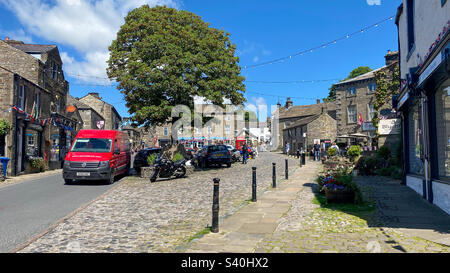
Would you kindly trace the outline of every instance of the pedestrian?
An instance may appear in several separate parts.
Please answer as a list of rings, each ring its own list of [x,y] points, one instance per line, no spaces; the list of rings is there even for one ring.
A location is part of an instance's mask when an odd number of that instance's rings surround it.
[[[300,149],[297,149],[297,158],[300,158]]]
[[[247,164],[248,151],[248,147],[244,141],[244,143],[242,147],[242,151],[243,159],[242,164]]]
[[[313,147],[314,159],[315,160],[320,161],[320,157],[321,147],[318,141],[317,140]]]

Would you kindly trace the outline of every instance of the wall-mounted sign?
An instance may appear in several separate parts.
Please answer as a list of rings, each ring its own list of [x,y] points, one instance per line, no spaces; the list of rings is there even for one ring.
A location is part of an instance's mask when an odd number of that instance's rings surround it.
[[[400,134],[401,132],[401,119],[387,119],[383,120],[380,120],[378,130],[380,135],[385,135]]]
[[[362,125],[362,131],[375,131],[376,129],[373,125],[373,123],[371,122],[364,122]]]
[[[68,111],[66,112],[72,113],[76,111],[76,107],[72,105],[68,105],[70,106],[67,106],[66,110]]]
[[[102,129],[104,127],[105,121],[103,120],[99,121],[97,121],[97,125],[96,123],[98,129]]]

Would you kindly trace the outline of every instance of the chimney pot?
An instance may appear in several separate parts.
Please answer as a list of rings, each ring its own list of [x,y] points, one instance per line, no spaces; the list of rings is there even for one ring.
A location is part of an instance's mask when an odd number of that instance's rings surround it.
[[[5,41],[9,41],[10,39],[11,38],[7,37],[6,36]]]

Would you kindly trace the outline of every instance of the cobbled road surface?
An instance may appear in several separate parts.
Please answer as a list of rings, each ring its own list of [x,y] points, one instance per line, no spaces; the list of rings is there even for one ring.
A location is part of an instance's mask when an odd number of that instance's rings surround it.
[[[24,248],[20,252],[171,252],[183,252],[190,241],[211,225],[213,184],[212,179],[216,177],[220,178],[220,217],[226,217],[248,203],[251,197],[252,167],[257,167],[257,181],[259,195],[272,185],[272,162],[277,163],[277,175],[279,183],[285,175],[285,162],[286,156],[275,153],[264,152],[259,154],[258,158],[249,160],[248,164],[234,163],[231,168],[215,168],[202,171],[196,171],[181,179],[159,179],[154,183],[138,177],[130,177],[123,179],[121,183],[108,194],[60,224],[40,238]],[[296,159],[288,158],[290,172],[297,168],[300,162]]]

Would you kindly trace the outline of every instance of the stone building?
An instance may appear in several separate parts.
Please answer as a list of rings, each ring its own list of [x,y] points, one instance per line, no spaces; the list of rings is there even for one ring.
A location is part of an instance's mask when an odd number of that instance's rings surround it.
[[[80,102],[92,108],[100,115],[104,118],[104,127],[99,129],[114,130],[118,130],[122,123],[122,119],[116,109],[112,105],[107,103],[100,98],[99,93],[92,92],[83,97],[79,99]]]
[[[67,101],[68,106],[72,106],[76,107],[77,111],[79,114],[81,118],[83,123],[82,125],[82,129],[99,129],[102,123],[105,119],[96,111],[91,107],[81,102],[76,98],[75,98],[68,94]]]
[[[32,158],[43,158],[48,169],[48,160],[50,153],[50,145],[49,141],[50,127],[50,109],[51,93],[40,87],[34,83],[5,68],[0,67],[0,108],[1,106],[0,118],[7,121],[12,127],[8,134],[0,136],[0,151],[1,155],[10,158],[7,171],[7,175],[14,175],[31,172],[32,169],[30,163]]]
[[[128,134],[130,142],[131,145],[129,146],[133,149],[138,149],[142,148],[141,130],[138,128],[130,124],[128,124],[122,127],[122,131],[126,132]]]
[[[320,100],[316,100],[316,104],[308,105],[304,105],[294,106],[293,101],[288,97],[287,100],[283,108],[279,103],[278,106],[279,127],[278,132],[278,147],[284,149],[288,139],[284,139],[283,130],[291,126],[297,121],[305,118],[312,117],[325,113],[334,119],[336,118],[336,106],[334,102],[325,103],[321,103]],[[272,134],[276,134],[276,132],[272,132]]]
[[[335,84],[336,90],[336,111],[337,127],[339,142],[349,144],[358,144],[363,143],[372,147],[372,140],[375,136],[376,130],[372,123],[375,111],[374,107],[376,87],[375,78],[375,73],[384,70],[390,72],[386,74],[392,75],[392,69],[398,65],[398,52],[389,52],[385,57],[386,65],[380,68],[351,79],[340,82]],[[378,114],[383,117],[392,115],[392,99],[382,107]],[[382,146],[387,141],[394,146],[399,140],[398,136],[381,136],[379,145]]]
[[[45,160],[49,161],[49,168],[60,168],[69,147],[79,125],[77,120],[67,117],[66,106],[66,101],[69,88],[69,84],[64,78],[64,74],[62,70],[62,62],[57,45],[46,45],[26,44],[20,41],[15,41],[8,38],[4,40],[0,40],[0,66],[16,74],[50,93],[50,99],[48,103],[50,116],[50,133],[44,136],[46,145],[48,146],[51,152]],[[16,174],[22,171],[19,165]],[[25,93],[25,97],[29,95]]]
[[[397,103],[397,110],[401,113],[402,123],[404,175],[403,183],[418,193],[431,203],[441,208],[450,215],[450,212],[450,92],[450,1],[440,0],[417,1],[409,0],[403,0],[397,11],[396,22],[398,29],[398,35],[400,55],[400,77],[401,85]]]
[[[320,114],[300,119],[294,122],[289,126],[283,130],[283,140],[290,144],[289,154],[295,155],[297,150],[310,151],[315,143],[314,141],[317,140],[325,146],[329,146],[336,140],[337,134],[337,121],[327,113],[326,109]]]

